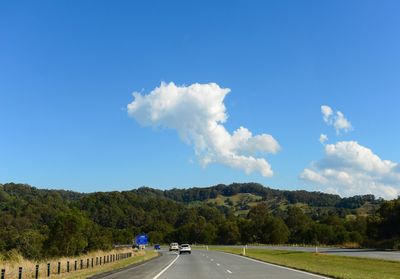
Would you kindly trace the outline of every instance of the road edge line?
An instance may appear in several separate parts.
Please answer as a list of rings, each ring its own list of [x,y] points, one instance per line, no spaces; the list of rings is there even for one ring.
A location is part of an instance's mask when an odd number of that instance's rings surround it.
[[[177,254],[177,257],[162,270],[154,277],[153,278],[153,279],[157,279],[166,271],[176,262],[179,257],[179,254]]]
[[[280,268],[305,274],[313,276],[318,278],[325,279],[332,279],[332,277],[328,277],[321,275],[309,272],[296,269],[271,263],[266,262],[256,259],[245,256],[235,254],[221,251],[216,251],[218,252],[227,254],[242,258],[252,261]]]

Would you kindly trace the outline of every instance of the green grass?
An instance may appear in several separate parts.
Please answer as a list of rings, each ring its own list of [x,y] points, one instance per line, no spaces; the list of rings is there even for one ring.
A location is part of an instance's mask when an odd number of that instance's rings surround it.
[[[226,199],[230,199],[235,207],[238,203],[243,202],[252,206],[257,204],[261,201],[262,197],[260,196],[249,193],[239,193],[231,196],[217,195],[217,197],[212,199],[208,199],[208,200],[204,202],[209,203],[211,203],[219,205],[226,205],[225,202]]]
[[[400,261],[391,261],[353,257],[318,254],[308,252],[290,251],[275,250],[257,249],[246,249],[246,256],[267,262],[319,274],[335,278],[352,279],[391,279],[400,278]],[[241,254],[243,249],[239,248],[213,247],[209,249],[223,251],[236,254]]]
[[[159,254],[158,253],[154,251],[146,250],[144,255],[136,256],[115,262],[110,264],[104,265],[101,267],[94,270],[90,269],[79,271],[74,272],[70,274],[63,274],[61,278],[76,279],[86,278],[94,275],[119,269],[151,259],[157,256]]]

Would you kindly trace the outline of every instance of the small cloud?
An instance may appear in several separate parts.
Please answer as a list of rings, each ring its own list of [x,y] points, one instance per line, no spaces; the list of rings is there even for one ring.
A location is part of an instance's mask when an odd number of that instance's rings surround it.
[[[325,134],[321,134],[319,138],[319,142],[322,144],[323,144],[328,140],[328,136]]]
[[[328,124],[330,124],[331,120],[331,116],[333,115],[333,111],[330,107],[326,105],[322,105],[321,108],[321,113],[322,111],[324,121]]]
[[[330,107],[326,105],[321,105],[321,110],[323,117],[324,122],[328,125],[334,127],[336,131],[336,134],[339,135],[342,131],[345,132],[351,131],[353,128],[351,123],[344,115],[341,111],[336,111],[336,113],[334,113],[333,109]]]
[[[228,119],[224,102],[225,97],[231,90],[227,88],[222,88],[215,83],[203,84],[196,83],[189,86],[178,86],[172,83],[163,83],[146,95],[137,92],[133,93],[134,101],[127,105],[129,115],[144,126],[164,127],[176,130],[183,141],[194,147],[194,151],[200,163],[205,166],[211,163],[219,163],[235,169],[239,169],[248,173],[257,172],[266,177],[273,176],[273,171],[267,160],[261,156],[262,154],[275,153],[280,150],[279,143],[269,134],[254,135],[246,127],[240,127],[231,134],[223,125]]]
[[[334,124],[333,124],[337,134],[341,133],[339,132],[342,131],[347,132],[351,130],[352,130],[352,126],[350,122],[346,119],[343,113],[339,111],[337,111],[335,121],[334,119]]]

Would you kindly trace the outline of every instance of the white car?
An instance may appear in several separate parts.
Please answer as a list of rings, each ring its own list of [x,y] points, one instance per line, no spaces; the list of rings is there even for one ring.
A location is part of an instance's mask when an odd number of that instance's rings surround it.
[[[169,251],[179,251],[179,247],[178,243],[171,243],[169,249]]]
[[[189,244],[181,244],[179,248],[179,254],[187,253],[191,254],[191,248]]]

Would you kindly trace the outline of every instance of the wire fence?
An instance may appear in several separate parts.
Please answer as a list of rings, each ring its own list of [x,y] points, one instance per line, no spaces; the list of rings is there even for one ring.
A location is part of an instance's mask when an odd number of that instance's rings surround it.
[[[74,260],[60,261],[56,263],[52,262],[41,264],[36,264],[34,268],[25,268],[21,266],[16,268],[12,269],[1,268],[0,273],[0,279],[7,279],[16,278],[20,279],[31,278],[45,278],[59,276],[67,274],[72,272],[79,271],[87,269],[94,269],[101,266],[111,263],[129,258],[133,256],[133,252],[128,252],[124,253],[116,253],[100,256],[83,258]]]

